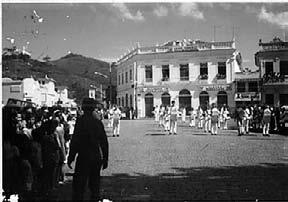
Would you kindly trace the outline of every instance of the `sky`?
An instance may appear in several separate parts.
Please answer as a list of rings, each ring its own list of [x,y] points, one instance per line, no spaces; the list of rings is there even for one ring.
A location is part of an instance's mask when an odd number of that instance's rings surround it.
[[[276,36],[284,40],[285,35],[288,42],[288,3],[231,3],[181,3],[177,2],[163,3],[94,3],[71,3],[2,3],[2,48],[16,46],[29,52],[32,58],[40,60],[47,55],[53,60],[58,59],[72,52],[81,55],[110,62],[115,61],[134,47],[139,42],[141,47],[164,43],[171,40],[196,39],[207,41],[230,41],[233,37],[233,29],[236,42],[236,47],[241,53],[244,67],[255,68],[254,55],[259,49],[258,43],[260,38],[264,42],[269,42]]]

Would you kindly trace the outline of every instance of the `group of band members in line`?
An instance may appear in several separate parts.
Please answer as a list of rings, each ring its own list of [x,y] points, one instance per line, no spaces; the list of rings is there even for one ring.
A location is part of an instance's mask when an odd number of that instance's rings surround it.
[[[285,124],[288,124],[288,107],[283,106],[281,107],[275,107],[255,105],[251,106],[238,106],[232,114],[228,106],[224,104],[222,107],[217,108],[216,104],[200,106],[196,109],[192,108],[187,112],[185,107],[180,109],[176,108],[174,100],[170,106],[156,106],[153,112],[155,119],[159,126],[164,128],[164,130],[169,132],[169,134],[177,134],[177,120],[180,119],[185,124],[188,117],[189,127],[196,127],[199,129],[204,129],[204,132],[211,132],[212,135],[216,135],[219,129],[228,130],[228,121],[233,117],[237,124],[238,134],[240,136],[245,135],[249,135],[249,131],[258,132],[262,132],[264,136],[270,136],[270,132],[274,132],[278,133],[281,129],[285,128]]]
[[[204,132],[209,132],[213,135],[217,135],[218,131],[218,127],[225,130],[228,129],[227,123],[230,118],[229,106],[223,105],[219,110],[214,103],[210,106],[199,106],[198,109],[191,108],[188,114],[185,107],[180,109],[175,105],[175,101],[172,101],[171,106],[156,106],[153,112],[155,116],[155,120],[159,126],[164,128],[165,131],[169,132],[169,134],[177,134],[177,125],[178,117],[181,117],[182,122],[186,123],[186,119],[188,117],[189,127],[196,127],[200,129],[204,129]]]

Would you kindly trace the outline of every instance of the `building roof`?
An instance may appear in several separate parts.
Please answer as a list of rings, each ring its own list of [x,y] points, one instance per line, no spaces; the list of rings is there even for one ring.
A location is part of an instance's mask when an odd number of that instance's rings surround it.
[[[235,79],[236,81],[243,80],[258,80],[260,79],[260,75],[259,71],[249,72],[250,71],[246,71],[244,72],[236,73],[235,75]]]
[[[259,41],[259,46],[263,47],[261,48],[263,49],[259,51],[275,51],[284,50],[288,50],[288,43],[287,41],[283,41],[278,37],[274,37],[272,41],[263,43],[261,39]]]
[[[175,40],[169,41],[161,45],[157,45],[149,47],[140,47],[140,46],[128,53],[129,54],[125,53],[121,58],[117,60],[117,63],[120,63],[138,54],[153,54],[177,52],[205,51],[210,50],[225,50],[236,49],[235,46],[235,42],[234,40],[230,41],[214,42],[215,41],[209,42],[207,42],[199,40],[184,39],[182,40]]]
[[[2,78],[2,85],[14,85],[12,84],[17,85],[22,84],[22,80],[13,80],[10,78],[5,77],[7,78]]]

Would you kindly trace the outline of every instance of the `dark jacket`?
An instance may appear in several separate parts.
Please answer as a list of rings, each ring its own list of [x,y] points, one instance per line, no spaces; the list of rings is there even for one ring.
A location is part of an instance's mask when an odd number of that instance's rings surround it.
[[[105,132],[103,123],[92,115],[92,114],[85,114],[79,117],[76,122],[75,127],[70,146],[70,150],[69,154],[68,161],[72,162],[75,158],[76,154],[78,153],[79,158],[84,158],[88,160],[101,160],[108,161],[108,142],[106,132]]]

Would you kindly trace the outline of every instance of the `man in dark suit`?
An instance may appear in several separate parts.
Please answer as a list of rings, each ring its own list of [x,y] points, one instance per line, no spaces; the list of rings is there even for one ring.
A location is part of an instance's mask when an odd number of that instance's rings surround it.
[[[70,146],[70,150],[68,158],[68,166],[72,169],[71,163],[73,162],[77,153],[78,153],[73,180],[73,192],[72,197],[73,201],[84,201],[84,196],[85,186],[88,180],[88,185],[91,193],[90,200],[97,201],[99,200],[100,172],[101,168],[106,169],[108,165],[108,142],[106,133],[102,122],[93,116],[93,112],[96,106],[94,99],[88,98],[84,98],[82,103],[82,107],[84,114],[78,118],[76,122],[73,136],[71,142]]]

